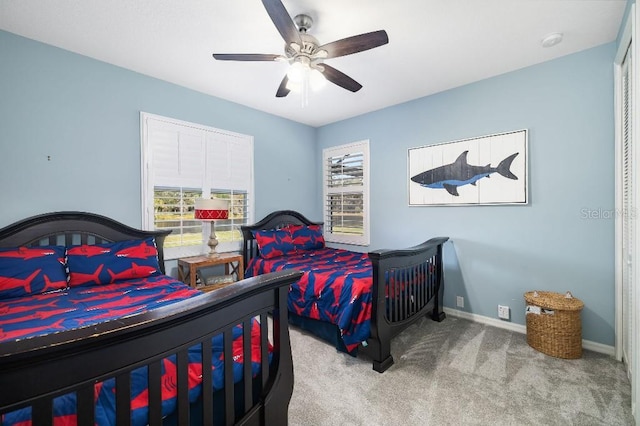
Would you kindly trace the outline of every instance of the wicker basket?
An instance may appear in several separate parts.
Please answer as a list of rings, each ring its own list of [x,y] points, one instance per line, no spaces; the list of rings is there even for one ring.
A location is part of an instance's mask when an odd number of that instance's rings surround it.
[[[568,359],[576,359],[582,356],[582,334],[580,313],[584,306],[583,302],[567,293],[567,295],[558,293],[542,291],[533,291],[523,294],[527,304],[526,320],[527,336],[527,343],[536,350],[551,356]]]

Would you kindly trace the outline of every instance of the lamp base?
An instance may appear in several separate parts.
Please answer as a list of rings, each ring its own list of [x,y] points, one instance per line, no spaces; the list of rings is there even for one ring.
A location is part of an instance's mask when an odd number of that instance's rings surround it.
[[[216,246],[218,245],[218,241],[215,232],[215,222],[211,220],[211,231],[209,239],[207,244],[210,248],[210,252],[206,255],[209,257],[216,257],[220,255],[216,251]]]

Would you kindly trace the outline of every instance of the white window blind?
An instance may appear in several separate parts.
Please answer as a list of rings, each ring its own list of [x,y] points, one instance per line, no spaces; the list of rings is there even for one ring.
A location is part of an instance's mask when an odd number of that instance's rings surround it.
[[[369,228],[369,140],[356,143],[329,148],[323,150],[323,164],[324,234],[327,241],[346,244],[363,245],[368,245],[370,241]]]
[[[239,250],[242,238],[239,225],[253,223],[253,137],[145,113],[141,113],[142,165],[142,191],[143,225],[146,229],[169,229],[173,231],[165,241],[165,258],[172,259],[205,253],[209,250],[206,244],[210,230],[210,224],[195,220],[193,216],[195,199],[215,197],[228,200],[230,207],[229,220],[215,221],[216,233],[219,243],[217,251]]]

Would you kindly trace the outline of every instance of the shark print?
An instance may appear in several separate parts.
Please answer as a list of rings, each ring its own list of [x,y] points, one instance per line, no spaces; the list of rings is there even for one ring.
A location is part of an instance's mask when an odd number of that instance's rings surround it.
[[[140,240],[123,241],[95,246],[88,245],[76,246],[67,251],[67,262],[70,278],[70,286],[87,285],[91,284],[104,285],[116,281],[146,277],[159,274],[160,268],[158,258],[158,251],[152,238]]]
[[[144,240],[142,244],[122,249],[116,252],[116,256],[121,257],[133,258],[142,259],[146,259],[151,256],[157,256],[158,253],[155,245],[150,244]]]
[[[54,250],[48,249],[28,248],[26,247],[20,247],[14,250],[0,251],[0,257],[7,257],[18,258],[24,260],[29,260],[46,256],[55,255],[56,253]]]
[[[500,162],[497,167],[493,167],[489,164],[482,166],[468,165],[467,158],[468,151],[463,151],[453,163],[431,169],[411,177],[412,181],[424,187],[436,189],[444,189],[453,196],[459,196],[458,187],[470,184],[474,186],[479,179],[485,178],[489,178],[491,174],[496,173],[506,178],[514,180],[519,179],[510,170],[512,162],[519,153],[515,153],[509,156]]]
[[[139,278],[146,277],[158,271],[156,268],[150,266],[138,265],[136,263],[132,263],[131,268],[125,270],[119,273],[114,273],[112,270],[108,269],[108,272],[111,278],[111,282],[114,282],[120,280],[135,278]]]
[[[360,342],[365,341],[370,335],[372,272],[371,263],[366,253],[357,253],[344,250],[324,248],[295,254],[284,257],[268,259],[257,257],[252,259],[246,269],[245,278],[284,269],[296,269],[302,271],[303,275],[298,282],[291,284],[288,297],[288,309],[298,315],[332,323],[340,328],[342,339],[348,351],[354,351]]]
[[[37,269],[27,277],[23,279],[16,278],[12,277],[0,277],[0,286],[4,291],[16,289],[22,289],[27,294],[31,294],[31,284],[35,278],[41,271],[41,269]]]
[[[86,273],[75,272],[71,272],[70,275],[69,285],[74,286],[86,284],[91,283],[100,284],[100,279],[99,277],[104,265],[100,264],[94,272],[86,274]]]
[[[84,245],[82,246],[78,246],[72,247],[67,250],[68,255],[76,256],[78,255],[87,257],[91,257],[110,253],[112,249],[96,245]]]

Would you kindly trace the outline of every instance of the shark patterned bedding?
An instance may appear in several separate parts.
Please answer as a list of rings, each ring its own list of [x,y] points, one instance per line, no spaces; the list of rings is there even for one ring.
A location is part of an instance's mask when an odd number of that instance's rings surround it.
[[[0,425],[55,424],[137,425],[156,424],[229,424],[243,421],[252,424],[285,424],[293,385],[293,376],[286,310],[279,308],[286,303],[287,286],[301,277],[300,273],[277,273],[239,282],[218,292],[203,293],[165,274],[162,242],[169,231],[144,231],[131,228],[103,216],[79,212],[57,212],[29,218],[0,230]],[[274,317],[268,326],[267,316]]]
[[[64,250],[58,247],[0,249],[0,269],[5,275],[0,277],[0,293],[20,296],[0,300],[0,341],[17,341],[68,330],[80,329],[157,309],[164,306],[198,296],[202,293],[168,276],[159,274],[156,249],[152,239],[91,246],[78,246],[67,249],[65,258],[59,256]],[[133,425],[148,425],[148,394],[146,369],[140,367],[131,373],[131,419]],[[95,384],[96,425],[115,425],[115,378]],[[162,410],[163,417],[172,413],[176,407],[176,355],[163,359],[161,380]],[[76,424],[76,398],[74,394],[67,394],[54,399],[53,412],[54,423]],[[198,399],[201,385],[201,348],[196,346],[189,349],[189,383],[190,403]],[[223,366],[224,362],[222,334],[213,338],[213,352],[211,356],[214,390],[222,390],[224,381]],[[242,327],[238,324],[233,331],[234,384],[243,378]],[[261,361],[259,323],[252,320],[252,373],[254,377],[260,370]],[[4,426],[29,424],[32,410],[26,408],[2,415],[0,423]],[[48,276],[56,276],[55,264],[68,267],[69,279],[52,281]]]
[[[367,253],[360,253],[325,247],[321,223],[312,222],[299,213],[290,210],[272,212],[254,225],[243,226],[243,259],[247,268],[244,276],[254,276],[278,270],[295,270],[303,272],[302,279],[290,286],[288,305],[291,322],[334,344],[336,348],[354,355],[364,352],[372,359],[374,371],[383,372],[394,363],[390,348],[390,339],[428,313],[436,321],[444,320],[442,300],[444,286],[442,268],[442,245],[447,241],[446,237],[433,238],[413,247],[396,250],[380,250]]]
[[[339,328],[341,337],[345,344],[347,351],[353,352],[361,342],[366,341],[370,334],[372,275],[371,262],[366,253],[357,253],[339,249],[321,248],[279,257],[266,259],[261,257],[252,259],[245,272],[247,277],[288,269],[303,271],[302,279],[290,286],[288,305],[289,311],[297,315],[334,324]]]
[[[75,328],[85,327],[151,310],[202,294],[166,276],[156,276],[138,280],[132,280],[109,285],[71,288],[64,291],[6,300],[0,303],[1,340],[19,340]],[[148,376],[145,368],[138,368],[131,373],[131,425],[148,425]],[[115,425],[115,379],[111,378],[94,385],[96,425]],[[176,410],[176,355],[162,360],[162,415],[167,416]],[[55,424],[76,424],[76,396],[72,393],[55,398],[53,406],[53,419]],[[189,384],[190,402],[197,401],[201,391],[201,347],[195,346],[189,349]],[[217,335],[213,340],[212,366],[214,391],[222,389],[224,380],[223,369],[224,360],[222,335]],[[242,338],[242,325],[234,327],[233,338],[234,382],[241,381],[243,371]],[[260,370],[261,357],[259,324],[254,320],[251,329],[252,351],[252,370],[254,377]],[[31,409],[26,408],[2,415],[1,422],[3,426],[28,424],[31,419]]]
[[[0,300],[0,342],[21,339],[89,326],[98,323],[144,312],[196,296],[202,293],[164,274],[151,277],[122,281],[108,285],[71,287],[66,289],[23,297]]]

